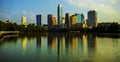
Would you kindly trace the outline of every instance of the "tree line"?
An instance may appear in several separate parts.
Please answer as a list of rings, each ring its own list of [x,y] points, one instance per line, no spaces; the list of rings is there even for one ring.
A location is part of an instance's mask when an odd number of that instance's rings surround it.
[[[0,20],[0,31],[20,31],[20,33],[28,33],[41,32],[46,32],[48,30],[44,27],[39,27],[34,25],[30,25],[30,24],[26,27],[23,25],[19,25],[16,23],[10,23],[9,21],[3,22]]]
[[[83,33],[120,33],[120,24],[115,22],[111,23],[112,24],[108,26],[104,25],[99,25],[96,27],[88,28],[84,28],[80,27],[78,28],[74,28],[68,29],[68,28],[54,29],[55,28],[48,30],[50,29],[48,29],[45,27],[41,27],[33,25],[29,25],[26,27],[23,25],[19,25],[16,23],[5,23],[10,21],[2,22],[0,19],[0,31],[20,31],[22,33],[29,33],[44,32],[66,32],[75,31],[79,31]]]

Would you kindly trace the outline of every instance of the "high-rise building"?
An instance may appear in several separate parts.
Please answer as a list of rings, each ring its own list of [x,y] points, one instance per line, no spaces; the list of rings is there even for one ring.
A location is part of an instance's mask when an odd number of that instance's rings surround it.
[[[58,24],[59,25],[63,24],[62,15],[62,5],[59,4],[57,10],[57,12]]]
[[[70,13],[66,13],[65,18],[65,23],[67,26],[68,29],[70,26]]]
[[[70,21],[72,25],[74,25],[78,23],[78,20],[76,15],[72,15],[70,18],[71,21]]]
[[[93,26],[97,27],[97,12],[94,10],[90,11],[88,11],[88,17],[87,24],[89,27],[93,27]]]
[[[81,24],[81,15],[77,13],[75,15],[77,18],[77,22],[75,23],[80,24]]]
[[[77,14],[76,12],[75,16],[77,17],[78,24],[83,24],[84,22],[84,15],[82,14]]]
[[[57,25],[56,17],[54,15],[52,18],[52,25]]]
[[[27,25],[27,20],[25,16],[21,16],[21,24],[23,25]]]
[[[47,18],[48,20],[48,28],[51,28],[52,24],[52,17],[53,15],[52,14],[48,14]]]
[[[55,24],[56,26],[56,17],[51,14],[48,14],[47,18],[48,20],[48,28],[52,28]]]
[[[37,26],[41,26],[42,16],[43,15],[36,15],[36,22]]]
[[[85,24],[85,21],[83,13],[81,15],[81,23],[84,24]]]

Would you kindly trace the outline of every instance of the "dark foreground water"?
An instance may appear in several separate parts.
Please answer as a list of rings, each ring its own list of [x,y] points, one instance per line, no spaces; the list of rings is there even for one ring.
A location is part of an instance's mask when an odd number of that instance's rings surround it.
[[[105,36],[107,35],[84,34],[70,33],[64,34],[60,33],[58,34],[48,34],[44,35],[30,36],[24,36],[12,37],[4,38],[4,39],[0,41],[0,62],[120,62],[120,40],[119,36],[115,35],[114,36],[112,35],[108,36],[110,35]]]

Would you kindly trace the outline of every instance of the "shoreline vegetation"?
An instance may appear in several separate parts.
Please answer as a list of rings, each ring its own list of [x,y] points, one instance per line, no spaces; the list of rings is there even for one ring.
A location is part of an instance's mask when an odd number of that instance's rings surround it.
[[[100,34],[105,33],[112,33],[113,34],[114,33],[119,34],[120,32],[120,24],[115,22],[111,23],[111,25],[109,26],[100,26],[89,28],[83,28],[79,27],[75,28],[64,28],[54,29],[56,28],[49,29],[45,27],[40,27],[33,25],[29,25],[26,27],[23,25],[19,25],[16,23],[8,23],[0,21],[0,31],[19,31],[21,35],[22,34],[31,34],[46,33],[67,33],[72,32],[70,33],[74,32],[87,33],[100,33],[98,34],[102,33]]]

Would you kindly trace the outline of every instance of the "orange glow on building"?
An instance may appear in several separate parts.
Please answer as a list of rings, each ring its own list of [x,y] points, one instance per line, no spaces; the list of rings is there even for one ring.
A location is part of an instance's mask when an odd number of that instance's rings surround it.
[[[56,21],[56,17],[54,15],[52,18],[52,25],[56,25],[58,23]]]

